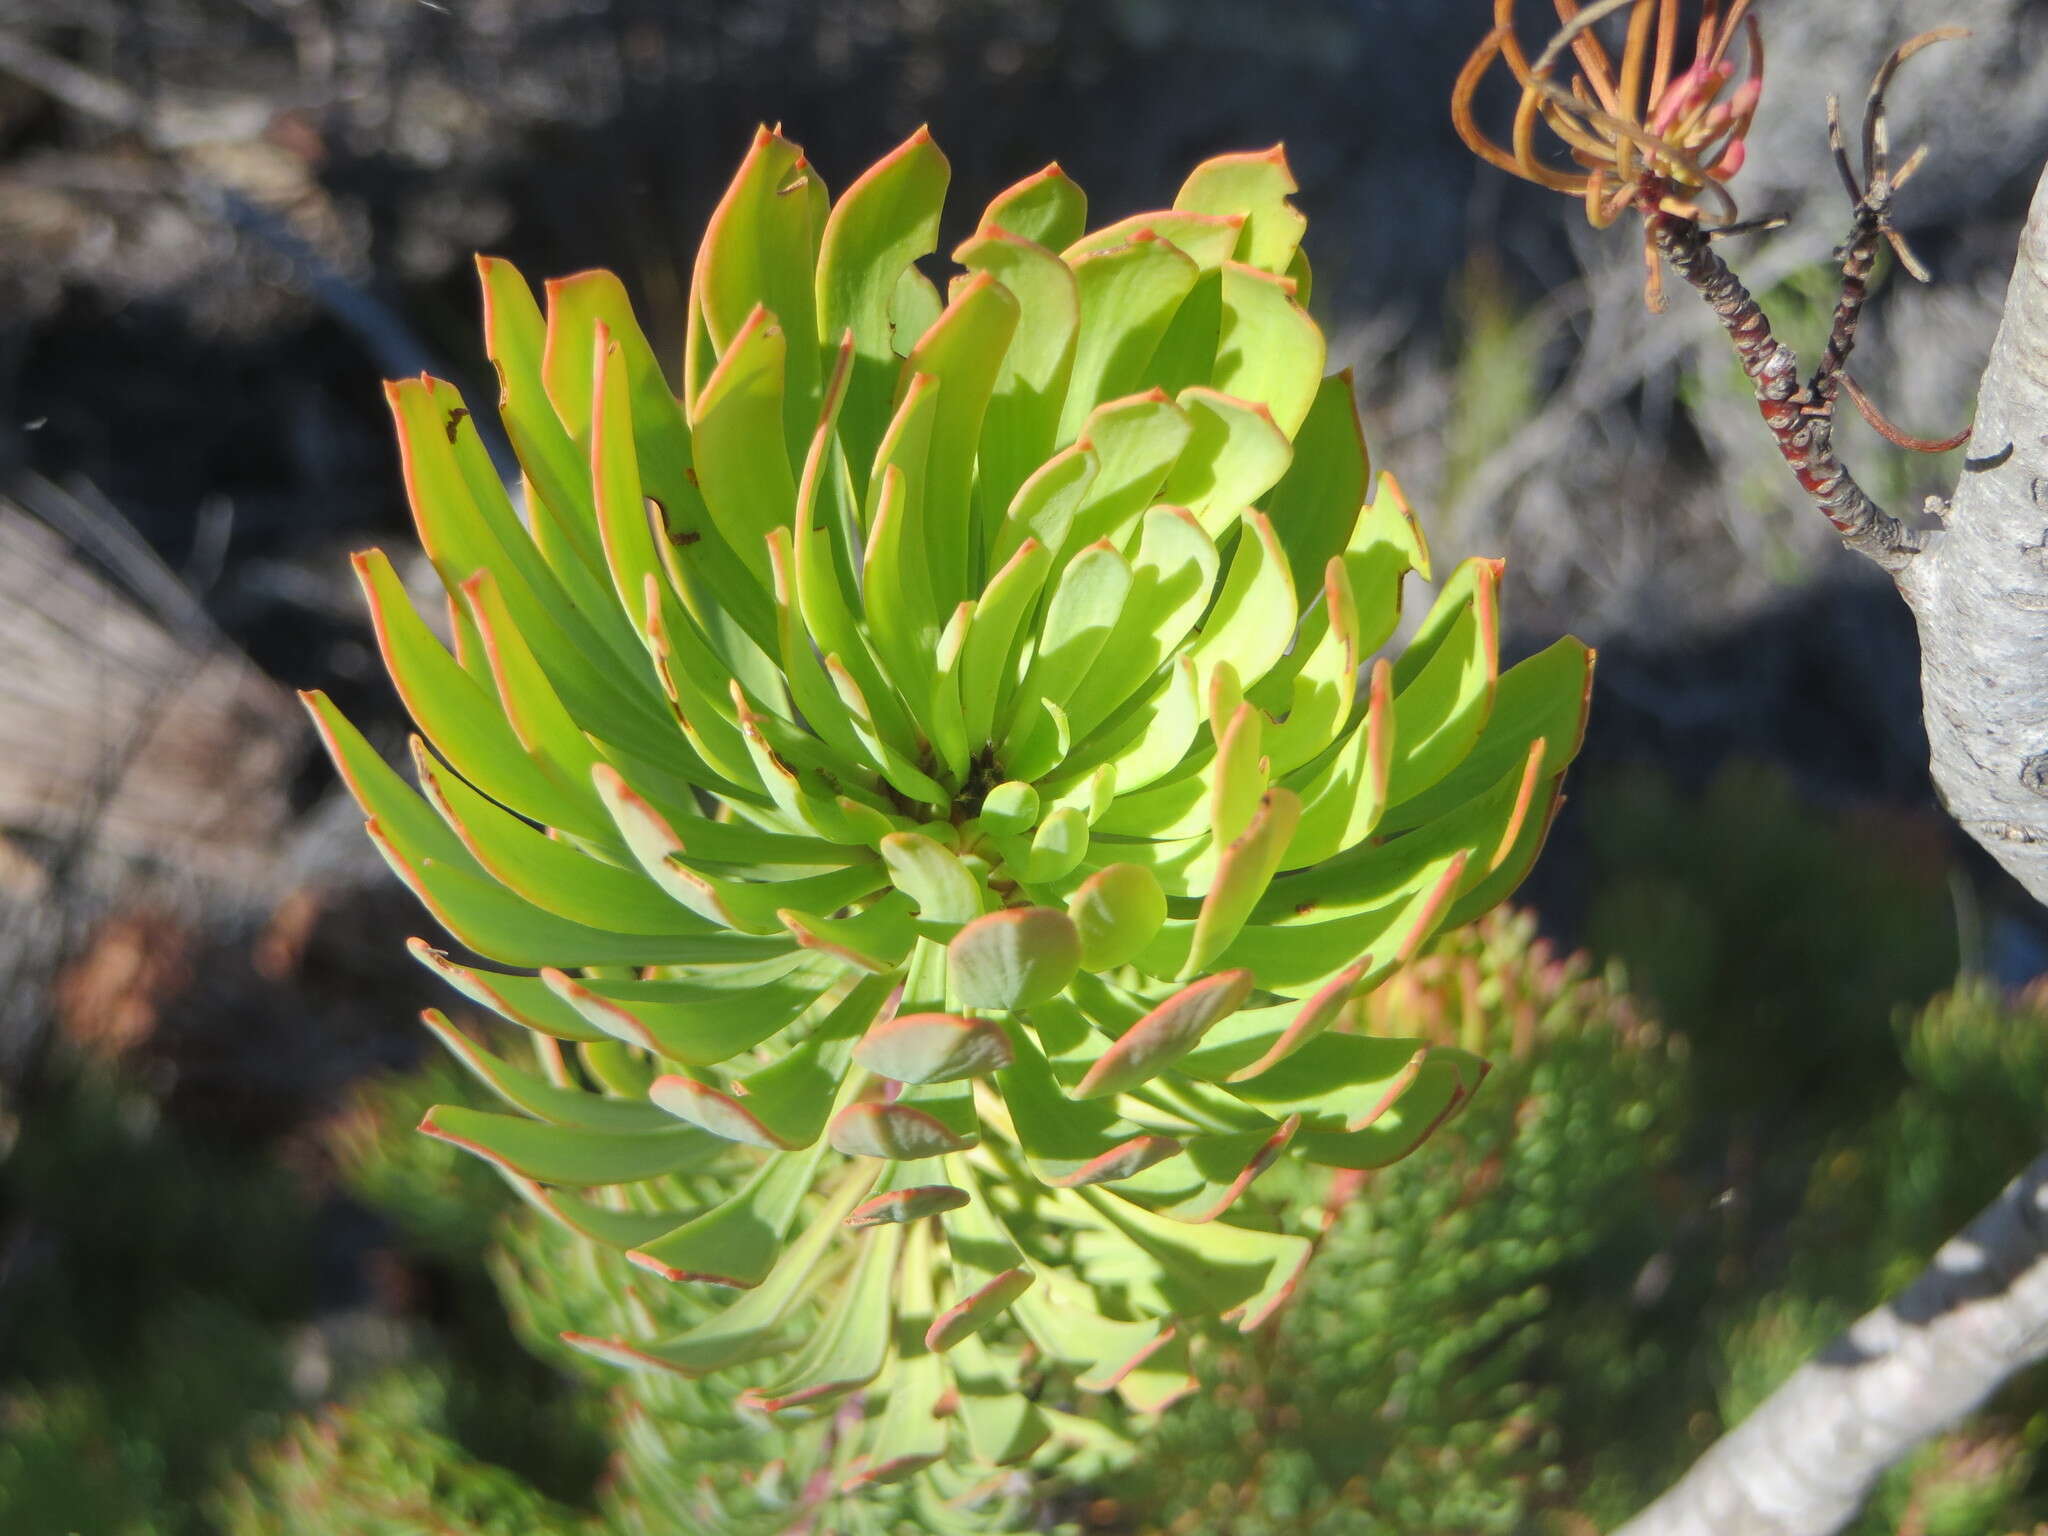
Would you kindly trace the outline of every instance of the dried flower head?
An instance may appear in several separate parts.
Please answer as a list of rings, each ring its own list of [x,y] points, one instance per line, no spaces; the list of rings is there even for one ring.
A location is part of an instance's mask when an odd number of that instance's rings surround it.
[[[1744,163],[1746,137],[1762,91],[1764,51],[1749,0],[1701,0],[1694,27],[1683,25],[1680,0],[1602,0],[1583,9],[1573,0],[1553,0],[1561,27],[1532,62],[1513,31],[1514,0],[1495,0],[1495,24],[1459,74],[1452,97],[1453,122],[1467,146],[1484,160],[1537,185],[1583,198],[1591,224],[1604,229],[1629,208],[1733,225],[1739,215],[1725,184]],[[1482,132],[1472,110],[1478,84],[1497,59],[1504,62],[1522,90],[1507,148]],[[1613,61],[1595,30],[1597,22],[1625,8],[1629,11],[1620,62]],[[1539,157],[1539,124],[1561,141],[1577,169],[1567,169]],[[1746,40],[1740,81],[1731,51],[1739,33]],[[1689,61],[1679,64],[1681,38],[1691,32]],[[1577,68],[1562,81],[1557,67],[1568,55]],[[1656,267],[1651,260],[1650,294],[1656,305]],[[1646,261],[1654,256],[1646,233]]]

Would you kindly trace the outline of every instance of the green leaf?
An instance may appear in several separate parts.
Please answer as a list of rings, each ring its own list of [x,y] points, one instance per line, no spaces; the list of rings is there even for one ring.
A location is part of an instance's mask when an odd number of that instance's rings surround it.
[[[633,1263],[670,1281],[698,1281],[744,1289],[758,1285],[771,1274],[826,1150],[819,1140],[806,1150],[769,1157],[730,1198],[627,1254]],[[721,1147],[730,1145],[691,1127],[690,1133]]]
[[[679,912],[670,933],[643,935],[589,927],[540,909],[493,881],[430,857],[413,858],[399,847],[374,816],[365,826],[389,866],[454,937],[479,954],[509,965],[537,968],[552,961],[577,966],[669,964],[712,958],[737,958],[732,952],[710,942],[715,936],[692,915]]]
[[[547,328],[529,285],[510,262],[479,254],[476,261],[483,292],[485,343],[500,383],[499,417],[524,471],[537,494],[532,500],[534,539],[560,576],[571,561],[579,562],[590,577],[603,571],[583,456],[546,395],[541,372]]]
[[[919,1182],[923,1175],[908,1164],[888,1164],[889,1171],[883,1176],[881,1191],[855,1207],[842,1224],[852,1228],[913,1224],[925,1217],[960,1208],[969,1202],[965,1191],[949,1184]]]
[[[887,1402],[865,1453],[840,1487],[850,1491],[873,1484],[898,1482],[937,1461],[945,1450],[948,1431],[940,1410],[948,1374],[943,1363],[923,1340],[935,1307],[931,1227],[927,1224],[912,1228],[906,1237],[895,1290],[895,1352]]]
[[[1232,970],[1208,976],[1187,986],[1160,1003],[1110,1045],[1084,1075],[1074,1089],[1074,1097],[1086,1100],[1126,1092],[1160,1073],[1194,1048],[1206,1031],[1220,1019],[1235,1011],[1250,993],[1254,978],[1249,970]]]
[[[506,1102],[551,1124],[605,1132],[657,1131],[670,1129],[661,1113],[646,1102],[616,1098],[558,1086],[534,1074],[511,1065],[456,1029],[439,1009],[424,1010],[421,1021],[470,1073]]]
[[[970,742],[966,730],[964,704],[960,695],[960,672],[975,605],[972,601],[959,602],[940,635],[934,659],[934,677],[930,706],[920,718],[938,761],[939,770],[948,788],[957,788],[967,779],[971,766],[970,753],[979,743]]]
[[[1085,226],[1087,201],[1083,191],[1055,162],[1003,191],[987,206],[977,230],[980,234],[1001,230],[1054,251],[1061,251],[1078,238]]]
[[[981,574],[976,549],[980,537],[969,516],[977,453],[993,391],[1020,317],[1019,300],[990,274],[975,274],[958,286],[945,310],[919,340],[904,365],[904,378],[931,376],[939,385],[923,493],[923,537],[934,599],[940,612],[948,613],[977,587]]]
[[[499,1172],[509,1186],[536,1211],[568,1231],[611,1248],[623,1250],[655,1236],[674,1225],[678,1214],[675,1210],[618,1209],[560,1191],[500,1167]]]
[[[1290,1115],[1276,1128],[1192,1137],[1186,1141],[1186,1156],[1123,1183],[1118,1192],[1175,1221],[1197,1224],[1213,1221],[1227,1212],[1246,1189],[1286,1151],[1300,1127],[1300,1117]]]
[[[1387,805],[1394,741],[1391,666],[1382,657],[1371,670],[1366,714],[1326,757],[1304,769],[1298,784],[1303,809],[1285,860],[1293,867],[1310,867],[1361,842],[1377,825]]]
[[[1183,653],[1159,685],[1112,729],[1098,733],[1083,751],[1071,754],[1063,765],[1062,780],[1105,762],[1113,769],[1119,797],[1132,794],[1173,772],[1185,760],[1203,725],[1202,691],[1196,660]]]
[[[754,985],[737,989],[696,979],[635,981],[578,979],[556,969],[543,970],[540,980],[552,995],[609,1037],[648,1049],[665,1059],[696,1067],[719,1064],[770,1038],[800,1018],[820,1000],[825,984],[808,966],[783,975],[765,974]]]
[[[1112,1101],[1080,1102],[1068,1096],[1036,1042],[1011,1025],[1013,1064],[996,1075],[1017,1143],[1039,1181],[1061,1188],[1125,1178],[1180,1151],[1179,1143],[1171,1137],[1148,1133],[1124,1119]]]
[[[888,1227],[864,1238],[851,1277],[832,1299],[808,1345],[789,1364],[785,1372],[769,1383],[747,1388],[738,1399],[742,1405],[770,1413],[842,1395],[868,1384],[879,1374],[887,1356],[893,1310],[889,1303],[903,1238],[901,1227]]]
[[[1393,714],[1394,751],[1388,786],[1389,804],[1400,804],[1436,784],[1471,751],[1490,715],[1498,678],[1497,563],[1473,561],[1474,577],[1469,594],[1442,633],[1428,661],[1402,681],[1402,665],[1396,663]]]
[[[1008,1034],[995,1021],[941,1013],[899,1014],[873,1024],[853,1051],[854,1062],[877,1075],[905,1083],[918,1084],[949,1082],[984,1075],[1008,1065],[1012,1057]]]
[[[1269,519],[1254,510],[1243,515],[1242,530],[1224,584],[1191,652],[1201,666],[1205,686],[1219,664],[1229,663],[1242,687],[1252,687],[1282,656],[1295,631],[1300,610],[1286,561]]]
[[[844,1155],[896,1161],[913,1161],[942,1155],[974,1145],[978,1138],[958,1131],[938,1117],[908,1103],[865,1101],[847,1106],[833,1118],[829,1133],[830,1146]]]
[[[1208,388],[1192,387],[1181,390],[1176,400],[1191,421],[1191,437],[1159,493],[1165,501],[1186,507],[1215,538],[1234,524],[1239,513],[1250,507],[1283,479],[1295,450],[1264,404],[1237,399]]]
[[[1014,697],[1016,702],[1063,705],[1090,669],[1115,628],[1132,584],[1132,568],[1114,546],[1105,541],[1084,548],[1067,566],[1051,594],[1037,651],[1024,680]],[[1038,710],[1016,716],[999,749],[1005,764],[1041,757],[1052,717]],[[1017,777],[1028,779],[1034,775],[1018,772]]]
[[[884,439],[870,487],[867,511],[867,544],[862,572],[862,608],[876,651],[897,691],[908,699],[919,698],[931,688],[934,652],[941,619],[927,543],[931,536],[925,514],[930,444],[942,394],[938,381],[927,374],[914,377]]]
[[[1163,1326],[1156,1318],[1130,1321],[1102,1317],[1088,1288],[1058,1270],[1042,1271],[1039,1284],[1019,1298],[1012,1309],[1031,1341],[1050,1359],[1061,1361],[1078,1372],[1077,1385],[1087,1391],[1108,1391],[1148,1354],[1157,1350],[1171,1334],[1171,1324]]]
[[[983,830],[996,835],[1013,835],[1028,830],[1037,823],[1040,812],[1040,798],[1033,785],[1012,780],[998,784],[987,793],[975,817]]]
[[[1500,675],[1484,729],[1470,751],[1437,784],[1390,807],[1383,823],[1387,831],[1404,830],[1436,819],[1457,805],[1483,793],[1525,757],[1530,741],[1546,740],[1545,773],[1558,774],[1575,758],[1583,739],[1593,680],[1594,652],[1579,641],[1567,636]]]
[[[1067,703],[1075,734],[1084,740],[1155,676],[1207,608],[1212,598],[1219,559],[1213,542],[1191,513],[1176,506],[1153,507],[1143,514],[1137,554],[1133,560],[1130,591],[1095,666],[1078,682]]]
[[[1213,214],[1237,214],[1244,218],[1234,253],[1235,259],[1273,274],[1285,274],[1294,260],[1307,224],[1306,217],[1293,207],[1289,197],[1299,190],[1280,145],[1268,150],[1223,154],[1201,162],[1189,176],[1174,200],[1174,208]]]
[[[546,1124],[521,1117],[488,1113],[442,1104],[431,1109],[419,1127],[424,1133],[473,1153],[516,1174],[548,1183],[587,1186],[629,1183],[704,1165],[717,1154],[720,1143],[694,1128],[680,1127],[670,1130],[600,1131]]]
[[[1372,955],[1379,975],[1407,961],[1439,926],[1459,888],[1470,855],[1462,852],[1419,865],[1381,905],[1332,917],[1313,906],[1269,922],[1253,922],[1244,929],[1217,963],[1251,968],[1261,988],[1291,997],[1317,990],[1330,976],[1334,961],[1347,956]]]
[[[451,962],[447,954],[414,937],[406,942],[412,956],[473,1002],[525,1028],[557,1040],[592,1042],[608,1038],[607,1033],[589,1022],[555,995],[536,977],[477,971]]]
[[[1311,616],[1320,621],[1313,625],[1305,620],[1294,646],[1295,671],[1285,684],[1285,716],[1264,733],[1274,778],[1282,778],[1322,754],[1353,719],[1358,669],[1363,654],[1359,646],[1357,613],[1346,565],[1334,557],[1326,565],[1322,607]],[[1256,692],[1264,704],[1266,691],[1281,675],[1285,664],[1271,672]]]
[[[960,688],[969,741],[982,742],[989,737],[998,704],[1011,677],[1012,658],[1016,650],[1020,625],[1033,606],[1053,564],[1046,546],[1027,538],[991,580],[975,606],[960,665]]]
[[[1092,453],[1098,469],[1071,518],[1058,552],[1067,559],[1085,545],[1107,537],[1122,547],[1131,526],[1155,502],[1167,476],[1190,440],[1193,426],[1186,413],[1162,391],[1156,389],[1099,404],[1088,413],[1074,447]]]
[[[1304,1131],[1295,1142],[1307,1160],[1324,1166],[1362,1170],[1385,1166],[1409,1154],[1468,1101],[1486,1072],[1484,1063],[1463,1053],[1438,1048],[1419,1063],[1413,1078],[1380,1115],[1353,1131]]]
[[[1536,786],[1532,804],[1522,817],[1512,845],[1496,850],[1491,868],[1477,880],[1467,879],[1444,919],[1443,927],[1451,928],[1473,921],[1511,894],[1532,867],[1545,842],[1562,801],[1563,774],[1559,774]]]
[[[889,311],[892,350],[898,358],[907,358],[943,311],[944,302],[935,283],[920,269],[913,265],[904,269],[891,296]]]
[[[1086,814],[1076,806],[1061,806],[1044,819],[1034,834],[1018,875],[1024,884],[1034,886],[1059,884],[1082,863],[1088,851],[1090,835]]]
[[[886,979],[864,976],[818,1021],[807,1038],[772,1061],[738,1080],[731,1094],[691,1077],[673,1073],[654,1080],[647,1095],[666,1112],[687,1119],[722,1137],[777,1151],[809,1146],[823,1130],[844,1079],[854,1040],[882,1007],[890,986]]]
[[[945,1166],[948,1178],[968,1189],[973,1198],[943,1225],[951,1261],[954,1301],[933,1319],[923,1342],[934,1351],[947,1351],[986,1328],[1036,1281],[1020,1251],[989,1210],[986,1187],[962,1159],[950,1156]]]
[[[406,784],[322,691],[300,692],[299,696],[346,787],[365,813],[383,823],[396,843],[474,874],[482,871],[460,840],[411,787]]]
[[[1146,1210],[1108,1190],[1083,1189],[1066,1198],[1083,1200],[1160,1266],[1158,1291],[1169,1309],[1177,1313],[1235,1316],[1244,1332],[1255,1328],[1290,1294],[1313,1250],[1307,1237],[1246,1229],[1214,1222],[1196,1229]]]
[[[845,918],[828,918],[784,909],[777,914],[785,927],[803,948],[832,956],[858,968],[878,973],[893,971],[903,964],[918,936],[913,903],[899,893],[894,893]]]
[[[949,165],[926,129],[922,128],[861,176],[833,207],[824,232],[816,279],[818,333],[830,343],[851,330],[855,352],[852,378],[842,416],[842,436],[857,495],[864,491],[868,470],[892,408],[892,387],[899,367],[891,343],[889,310],[899,279],[912,262],[936,249],[940,212],[950,175]]]
[[[917,905],[919,916],[932,923],[963,924],[982,914],[988,896],[973,874],[954,852],[921,832],[894,833],[882,839],[881,851],[891,882]]]
[[[927,1347],[936,1351],[950,1350],[1003,1315],[1035,1280],[1033,1271],[1018,1267],[1004,1270],[990,1277],[976,1288],[967,1292],[936,1318],[926,1338]]]
[[[985,230],[956,249],[953,258],[970,272],[989,275],[1014,296],[1020,311],[989,400],[979,448],[977,500],[982,512],[981,544],[986,552],[994,547],[993,524],[1034,469],[1052,456],[1073,357],[1079,312],[1077,290],[1072,270],[1053,251],[1022,234],[997,229]],[[1009,553],[1003,550],[985,555],[991,568]]]
[[[1197,916],[1190,952],[1182,975],[1192,975],[1207,968],[1233,942],[1272,883],[1300,818],[1300,800],[1291,790],[1277,786],[1265,794],[1245,831],[1221,850],[1210,888]]]
[[[642,874],[593,857],[511,815],[441,767],[418,736],[412,738],[415,767],[427,797],[483,869],[515,893],[543,909],[582,924],[629,933],[672,934],[677,930],[675,906]]]
[[[1237,247],[1242,221],[1240,217],[1185,210],[1161,210],[1135,214],[1089,233],[1070,244],[1060,253],[1068,261],[1128,244],[1144,234],[1172,244],[1205,271],[1217,269]]]
[[[395,571],[380,550],[354,556],[355,568],[366,595],[386,668],[415,723],[462,776],[494,799],[534,820],[586,835],[604,836],[604,825],[587,802],[551,777],[524,749],[496,701],[465,672],[420,619]]]
[[[785,1324],[791,1322],[799,1304],[821,1284],[828,1270],[823,1262],[830,1246],[842,1236],[838,1223],[872,1184],[872,1173],[850,1166],[821,1210],[788,1245],[764,1280],[700,1323],[681,1334],[644,1344],[571,1333],[562,1335],[566,1343],[600,1358],[641,1368],[657,1367],[691,1377],[723,1370],[786,1346]]]
[[[476,433],[474,422],[453,386],[431,378],[388,385],[387,394],[398,430],[406,485],[423,546],[450,593],[481,568],[497,573],[522,624],[536,637],[579,704],[645,724],[656,724],[648,672],[614,612],[579,607],[569,590],[588,598],[603,591],[575,565],[569,565],[569,588],[540,554],[507,498]],[[604,632],[593,626],[589,612],[599,613]]]
[[[1319,390],[1326,358],[1326,342],[1319,328],[1295,300],[1291,281],[1233,261],[1222,268],[1222,320],[1213,388],[1229,395],[1266,405],[1279,429],[1291,439],[1302,425]]]
[[[1067,913],[1048,907],[1021,907],[986,914],[967,924],[947,945],[949,989],[968,1007],[1001,1009],[1028,1008],[1060,994],[1080,964],[1080,940]]]
[[[769,531],[790,521],[796,488],[784,435],[785,375],[790,346],[783,329],[766,309],[757,307],[723,354],[698,398],[691,416],[699,488],[713,521],[758,588],[766,591],[772,579],[765,541]]]
[[[1147,367],[1174,314],[1195,283],[1201,267],[1173,245],[1156,236],[1141,232],[1125,244],[1084,254],[1070,261],[1075,273],[1080,319],[1067,397],[1063,405],[1057,440],[1064,442],[1082,437],[1088,416],[1099,403],[1131,394],[1142,387]]]
[[[960,1340],[951,1350],[949,1362],[958,1396],[957,1410],[973,1455],[981,1462],[1000,1467],[1019,1465],[1032,1456],[1050,1438],[1051,1425],[1045,1412],[1023,1395],[1013,1372],[1006,1373],[986,1345],[977,1336]]]
[[[1102,868],[1085,880],[1070,899],[1067,910],[1080,941],[1082,968],[1095,974],[1114,970],[1129,962],[1154,938],[1166,918],[1166,898],[1152,872],[1132,863],[1115,863]]]
[[[597,775],[598,789],[636,861],[657,886],[706,923],[754,935],[777,935],[786,931],[778,913],[786,907],[801,912],[830,912],[873,893],[888,882],[880,864],[866,861],[801,877],[747,881],[726,878],[694,867],[678,836],[663,817],[618,776]]]
[[[697,257],[692,291],[713,347],[722,356],[730,351],[759,304],[777,320],[788,342],[785,428],[791,457],[802,452],[812,433],[818,397],[819,340],[816,329],[815,269],[823,226],[814,221],[826,197],[800,147],[775,132],[760,129],[709,222]]]
[[[1369,459],[1359,419],[1351,370],[1346,369],[1322,379],[1307,414],[1292,438],[1292,460],[1263,503],[1287,554],[1297,592],[1311,591],[1322,579],[1327,562],[1345,550],[1358,523],[1369,483]],[[1378,600],[1379,590],[1360,594]]]
[[[1099,460],[1092,448],[1074,445],[1050,457],[1029,473],[1011,499],[990,541],[989,563],[998,569],[1012,561],[1026,540],[1034,540],[1049,549],[1064,549],[1075,514],[1080,510],[1099,470]]]
[[[1359,995],[1372,967],[1370,955],[1343,968],[1305,1000],[1292,1000],[1256,1009],[1241,1010],[1207,1035],[1198,1049],[1182,1060],[1181,1068],[1188,1075],[1210,1081],[1238,1081],[1255,1077],[1346,1016],[1347,1006]]]
[[[1374,1122],[1412,1083],[1432,1049],[1419,1040],[1370,1037],[1354,1033],[1326,1032],[1309,1039],[1278,1061],[1229,1085],[1231,1095],[1273,1117],[1300,1115],[1309,1131],[1357,1130]]]

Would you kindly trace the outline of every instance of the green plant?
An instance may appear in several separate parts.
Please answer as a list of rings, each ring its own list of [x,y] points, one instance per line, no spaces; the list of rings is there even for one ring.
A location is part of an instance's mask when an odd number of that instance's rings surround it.
[[[0,1529],[29,1536],[105,1531],[110,1536],[202,1536],[199,1500],[248,1437],[269,1433],[297,1404],[290,1387],[289,1325],[308,1307],[312,1282],[312,1215],[303,1192],[281,1162],[195,1136],[164,1120],[146,1092],[114,1070],[63,1062],[19,1101],[0,1093],[0,1204],[9,1254],[0,1317]]]
[[[999,195],[963,245],[945,296],[918,264],[934,249],[948,164],[921,131],[833,201],[797,146],[763,130],[713,217],[695,269],[679,399],[609,273],[550,283],[546,317],[509,265],[482,260],[487,338],[526,495],[521,521],[454,390],[434,379],[390,385],[415,519],[448,598],[446,649],[380,552],[357,559],[386,663],[415,723],[416,795],[322,696],[308,703],[388,862],[464,946],[529,974],[476,970],[415,941],[414,953],[469,998],[530,1031],[538,1069],[513,1064],[430,1012],[430,1028],[520,1115],[436,1107],[422,1128],[487,1158],[538,1211],[664,1280],[728,1287],[734,1299],[678,1333],[631,1316],[569,1339],[604,1360],[694,1378],[760,1361],[740,1405],[819,1430],[799,1502],[932,1467],[957,1504],[1006,1482],[985,1468],[1075,1454],[1101,1439],[1082,1391],[1152,1412],[1188,1390],[1191,1325],[1219,1317],[1253,1330],[1287,1298],[1311,1252],[1316,1212],[1246,1194],[1276,1158],[1361,1170],[1402,1157],[1472,1093],[1484,1064],[1457,1046],[1354,1029],[1357,1003],[1439,931],[1492,907],[1532,863],[1582,731],[1592,656],[1569,639],[1499,674],[1496,561],[1458,566],[1400,655],[1371,660],[1394,633],[1404,578],[1430,575],[1426,547],[1390,480],[1373,500],[1348,377],[1324,374],[1290,173],[1278,151],[1206,161],[1166,209],[1085,233],[1085,198],[1054,166]]]
[[[445,1386],[417,1371],[391,1371],[349,1405],[300,1420],[278,1441],[253,1458],[246,1473],[227,1484],[212,1503],[218,1528],[231,1536],[419,1536],[424,1531],[463,1536],[597,1536],[594,1522],[546,1499],[512,1473],[472,1459],[445,1433]]]
[[[1498,1062],[1482,1096],[1415,1157],[1330,1192],[1335,1219],[1296,1301],[1266,1338],[1212,1354],[1201,1397],[1163,1423],[1123,1482],[1144,1530],[1243,1536],[1299,1530],[1327,1536],[1528,1531],[1540,1510],[1564,1506],[1606,1432],[1630,1428],[1631,1400],[1669,1388],[1656,1356],[1630,1334],[1627,1292],[1662,1232],[1657,1185],[1670,1177],[1688,1075],[1684,1047],[1639,1017],[1616,972],[1593,975],[1583,956],[1556,958],[1528,915],[1500,911],[1441,943],[1367,1003],[1374,1026],[1460,1042]]]

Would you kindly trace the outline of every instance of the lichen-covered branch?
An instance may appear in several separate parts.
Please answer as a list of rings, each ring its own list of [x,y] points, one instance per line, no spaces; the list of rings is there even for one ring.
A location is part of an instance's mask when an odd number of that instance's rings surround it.
[[[1928,536],[1926,549],[1899,574],[1899,588],[1915,616],[1921,645],[1923,705],[1933,779],[1947,809],[2036,899],[2048,904],[2048,178],[2043,178],[2025,226],[2000,329],[1981,385],[1970,451],[1943,530]]]
[[[1895,1297],[1863,1317],[1827,1349],[1799,1369],[1751,1415],[1709,1450],[1671,1490],[1613,1534],[1625,1536],[1826,1536],[1853,1518],[1884,1468],[1982,1403],[2008,1376],[2048,1354],[2048,1154],[2013,1180],[1998,1199],[1939,1251],[1926,1271]]]
[[[1794,1375],[1617,1536],[1823,1536],[1849,1521],[1885,1467],[1983,1402],[2010,1375],[2048,1355],[2048,1155],[2042,1156],[1937,1255],[1925,1273]],[[1980,390],[1972,451],[1943,529],[1928,534],[1895,575],[1920,631],[1925,719],[1934,781],[1949,811],[2036,899],[2048,903],[2048,175],[2044,175],[2026,225],[1999,334]]]

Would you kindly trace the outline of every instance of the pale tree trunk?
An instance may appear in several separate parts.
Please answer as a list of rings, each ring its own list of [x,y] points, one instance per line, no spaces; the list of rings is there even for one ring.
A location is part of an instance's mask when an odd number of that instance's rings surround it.
[[[1885,561],[1916,619],[1921,643],[1924,714],[1934,781],[1947,809],[2036,899],[2048,904],[2048,175],[2043,175],[2023,235],[2001,325],[1982,383],[1966,466],[1941,529],[1912,536]],[[1851,1520],[1883,1471],[1921,1441],[1960,1420],[2017,1371],[2048,1354],[2048,1155],[2041,1157],[1939,1252],[1923,1275],[1801,1368],[1700,1459],[1671,1489],[1614,1536],[1826,1536]]]

